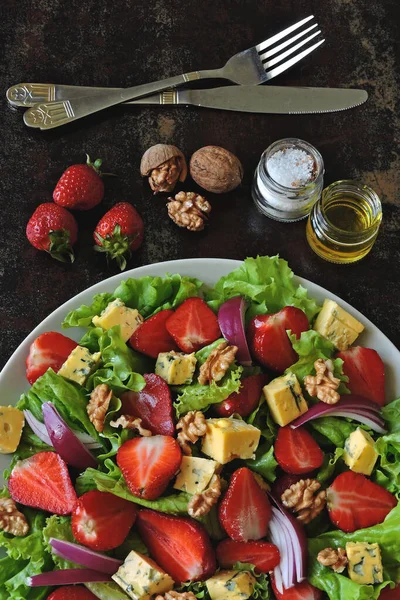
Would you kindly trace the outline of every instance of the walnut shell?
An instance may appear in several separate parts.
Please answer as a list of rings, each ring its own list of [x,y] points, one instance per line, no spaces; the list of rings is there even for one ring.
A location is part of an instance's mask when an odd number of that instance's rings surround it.
[[[239,186],[242,180],[243,174],[243,168],[241,163],[237,157],[227,150],[221,147],[215,146],[206,146],[196,151],[192,156],[190,162],[190,173],[195,182],[204,189],[217,194],[229,192]]]
[[[158,168],[158,167],[172,158],[177,158],[182,167],[179,179],[179,181],[185,181],[187,174],[187,167],[186,160],[182,152],[174,145],[160,144],[156,144],[146,150],[141,160],[140,171],[142,176],[146,176],[150,175],[151,171]]]

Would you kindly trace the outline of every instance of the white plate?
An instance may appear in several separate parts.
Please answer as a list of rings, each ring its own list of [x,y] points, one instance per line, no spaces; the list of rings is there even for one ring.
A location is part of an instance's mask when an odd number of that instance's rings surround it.
[[[103,292],[113,292],[122,280],[132,277],[136,278],[144,276],[163,276],[167,273],[175,273],[196,277],[207,284],[212,285],[222,276],[226,275],[242,263],[239,261],[224,259],[184,259],[143,266],[107,279],[85,290],[58,308],[30,333],[13,354],[0,374],[0,401],[2,405],[15,405],[21,394],[30,388],[25,376],[25,359],[28,354],[30,345],[39,334],[48,331],[57,331],[69,336],[78,341],[86,330],[75,328],[61,330],[61,324],[67,313],[83,304],[90,304],[94,295]],[[307,280],[300,278],[296,278],[297,282],[302,284],[317,301],[322,303],[325,298],[330,298],[337,301],[345,309],[365,325],[365,330],[356,343],[377,350],[385,363],[387,387],[386,388],[387,400],[391,401],[400,396],[400,353],[392,343],[376,326],[348,304],[323,288]],[[9,465],[10,455],[0,455],[0,480],[2,471]]]

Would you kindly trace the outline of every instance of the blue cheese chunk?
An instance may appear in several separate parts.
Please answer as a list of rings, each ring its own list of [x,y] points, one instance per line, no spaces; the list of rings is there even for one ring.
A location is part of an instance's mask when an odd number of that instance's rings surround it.
[[[116,299],[109,303],[100,316],[96,316],[92,318],[92,323],[97,327],[107,330],[117,325],[120,326],[120,334],[124,342],[127,342],[132,335],[141,324],[143,323],[144,319],[137,310],[126,307],[123,301],[119,299]]]
[[[296,376],[292,372],[288,374],[274,379],[262,389],[273,419],[279,426],[284,426],[291,422],[303,414],[309,409],[306,401],[303,396],[301,388]]]
[[[24,424],[24,416],[23,412],[16,408],[11,406],[0,406],[0,454],[6,454],[15,452],[19,444],[21,437]]]
[[[171,590],[174,585],[174,580],[151,559],[132,550],[116,573],[111,578],[125,591],[128,596],[134,600],[149,600],[156,594],[163,594]]]
[[[348,573],[351,580],[361,585],[378,584],[383,582],[383,571],[380,548],[376,543],[371,544],[362,542],[348,542],[346,545],[346,552],[348,559]]]
[[[364,329],[364,326],[356,319],[332,300],[326,299],[320,312],[318,315],[313,328],[323,336],[329,340],[341,351],[346,350],[357,338]]]
[[[173,487],[176,489],[192,494],[198,494],[205,490],[214,474],[219,467],[219,463],[213,460],[189,456],[183,456],[179,472]]]
[[[172,351],[169,352],[161,353],[158,356],[155,369],[155,373],[161,377],[170,385],[176,385],[189,384],[192,382],[193,376],[196,366],[197,360],[194,353],[188,354]]]
[[[85,384],[90,374],[95,371],[99,365],[101,358],[101,353],[99,352],[91,354],[87,348],[78,345],[70,354],[67,359],[63,364],[58,372],[58,374],[81,385]]]
[[[237,571],[232,570],[228,571],[221,571],[206,581],[206,586],[210,596],[211,600],[246,600],[252,597],[256,580],[250,572],[246,571]]]

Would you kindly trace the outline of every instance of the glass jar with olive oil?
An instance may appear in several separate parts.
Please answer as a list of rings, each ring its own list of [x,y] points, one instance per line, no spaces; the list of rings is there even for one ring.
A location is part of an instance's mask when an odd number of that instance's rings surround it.
[[[328,261],[336,263],[352,263],[361,259],[371,250],[378,233],[382,217],[382,209],[380,199],[373,189],[368,186],[349,180],[341,180],[330,185],[323,190],[321,197],[314,206],[309,216],[306,232],[308,242],[316,254]]]

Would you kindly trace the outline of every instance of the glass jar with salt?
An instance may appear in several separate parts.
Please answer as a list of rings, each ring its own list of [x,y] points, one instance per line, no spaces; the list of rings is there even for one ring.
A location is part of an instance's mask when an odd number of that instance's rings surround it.
[[[304,141],[296,138],[287,138],[275,142],[266,149],[262,155],[254,176],[252,191],[252,197],[257,207],[263,214],[280,221],[296,221],[306,217],[321,194],[323,186],[324,165],[322,157],[316,148]]]

